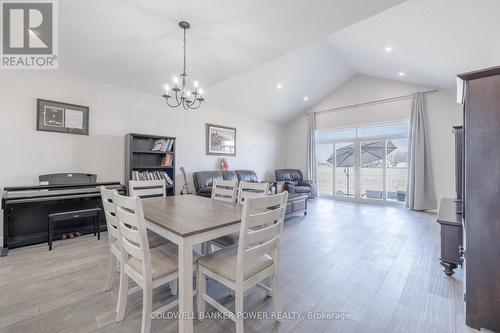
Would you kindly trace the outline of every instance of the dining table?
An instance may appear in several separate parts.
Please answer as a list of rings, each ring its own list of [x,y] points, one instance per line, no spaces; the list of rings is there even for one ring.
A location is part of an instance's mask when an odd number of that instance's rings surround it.
[[[179,332],[186,333],[193,333],[193,321],[196,316],[193,309],[193,252],[195,246],[219,237],[239,232],[241,224],[242,206],[235,203],[220,201],[194,195],[182,195],[178,196],[148,198],[142,199],[145,220],[147,229],[178,245],[178,270]]]

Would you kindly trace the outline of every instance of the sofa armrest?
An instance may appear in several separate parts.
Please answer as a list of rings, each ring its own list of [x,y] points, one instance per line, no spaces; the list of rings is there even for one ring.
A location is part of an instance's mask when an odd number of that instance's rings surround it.
[[[293,182],[285,181],[284,184],[284,190],[288,191],[290,194],[295,193],[295,184]]]
[[[269,194],[276,194],[276,186],[277,182],[273,181],[265,180],[261,181],[256,183],[265,183],[269,184]]]
[[[315,183],[310,180],[299,180],[298,183],[298,185],[303,186],[307,186],[312,187],[314,184]]]

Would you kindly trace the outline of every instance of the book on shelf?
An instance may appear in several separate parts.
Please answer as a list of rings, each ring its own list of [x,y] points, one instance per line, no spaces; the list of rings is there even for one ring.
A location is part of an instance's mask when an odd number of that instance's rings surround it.
[[[172,166],[173,160],[173,155],[169,154],[168,154],[164,156],[163,157],[161,161],[161,165],[164,166]]]
[[[152,151],[168,152],[172,152],[173,146],[175,142],[175,139],[156,139],[154,143],[152,149]]]
[[[155,180],[165,180],[168,185],[173,185],[173,181],[165,171],[132,171],[132,180],[140,181]]]

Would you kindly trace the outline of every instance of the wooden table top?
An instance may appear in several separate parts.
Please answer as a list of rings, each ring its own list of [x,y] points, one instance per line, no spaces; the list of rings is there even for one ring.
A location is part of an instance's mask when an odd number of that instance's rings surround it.
[[[242,206],[239,205],[194,195],[183,195],[163,198],[161,197],[143,199],[144,214],[146,219],[182,237],[185,237],[201,233],[218,228],[241,222]]]

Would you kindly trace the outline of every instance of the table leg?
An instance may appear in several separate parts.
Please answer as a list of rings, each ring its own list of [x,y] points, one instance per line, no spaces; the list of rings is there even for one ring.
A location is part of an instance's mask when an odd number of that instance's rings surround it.
[[[180,244],[178,249],[179,285],[178,297],[179,301],[179,314],[180,312],[179,329],[180,333],[193,333],[193,319],[194,315],[193,308],[193,247],[192,240],[188,238],[184,238]]]

